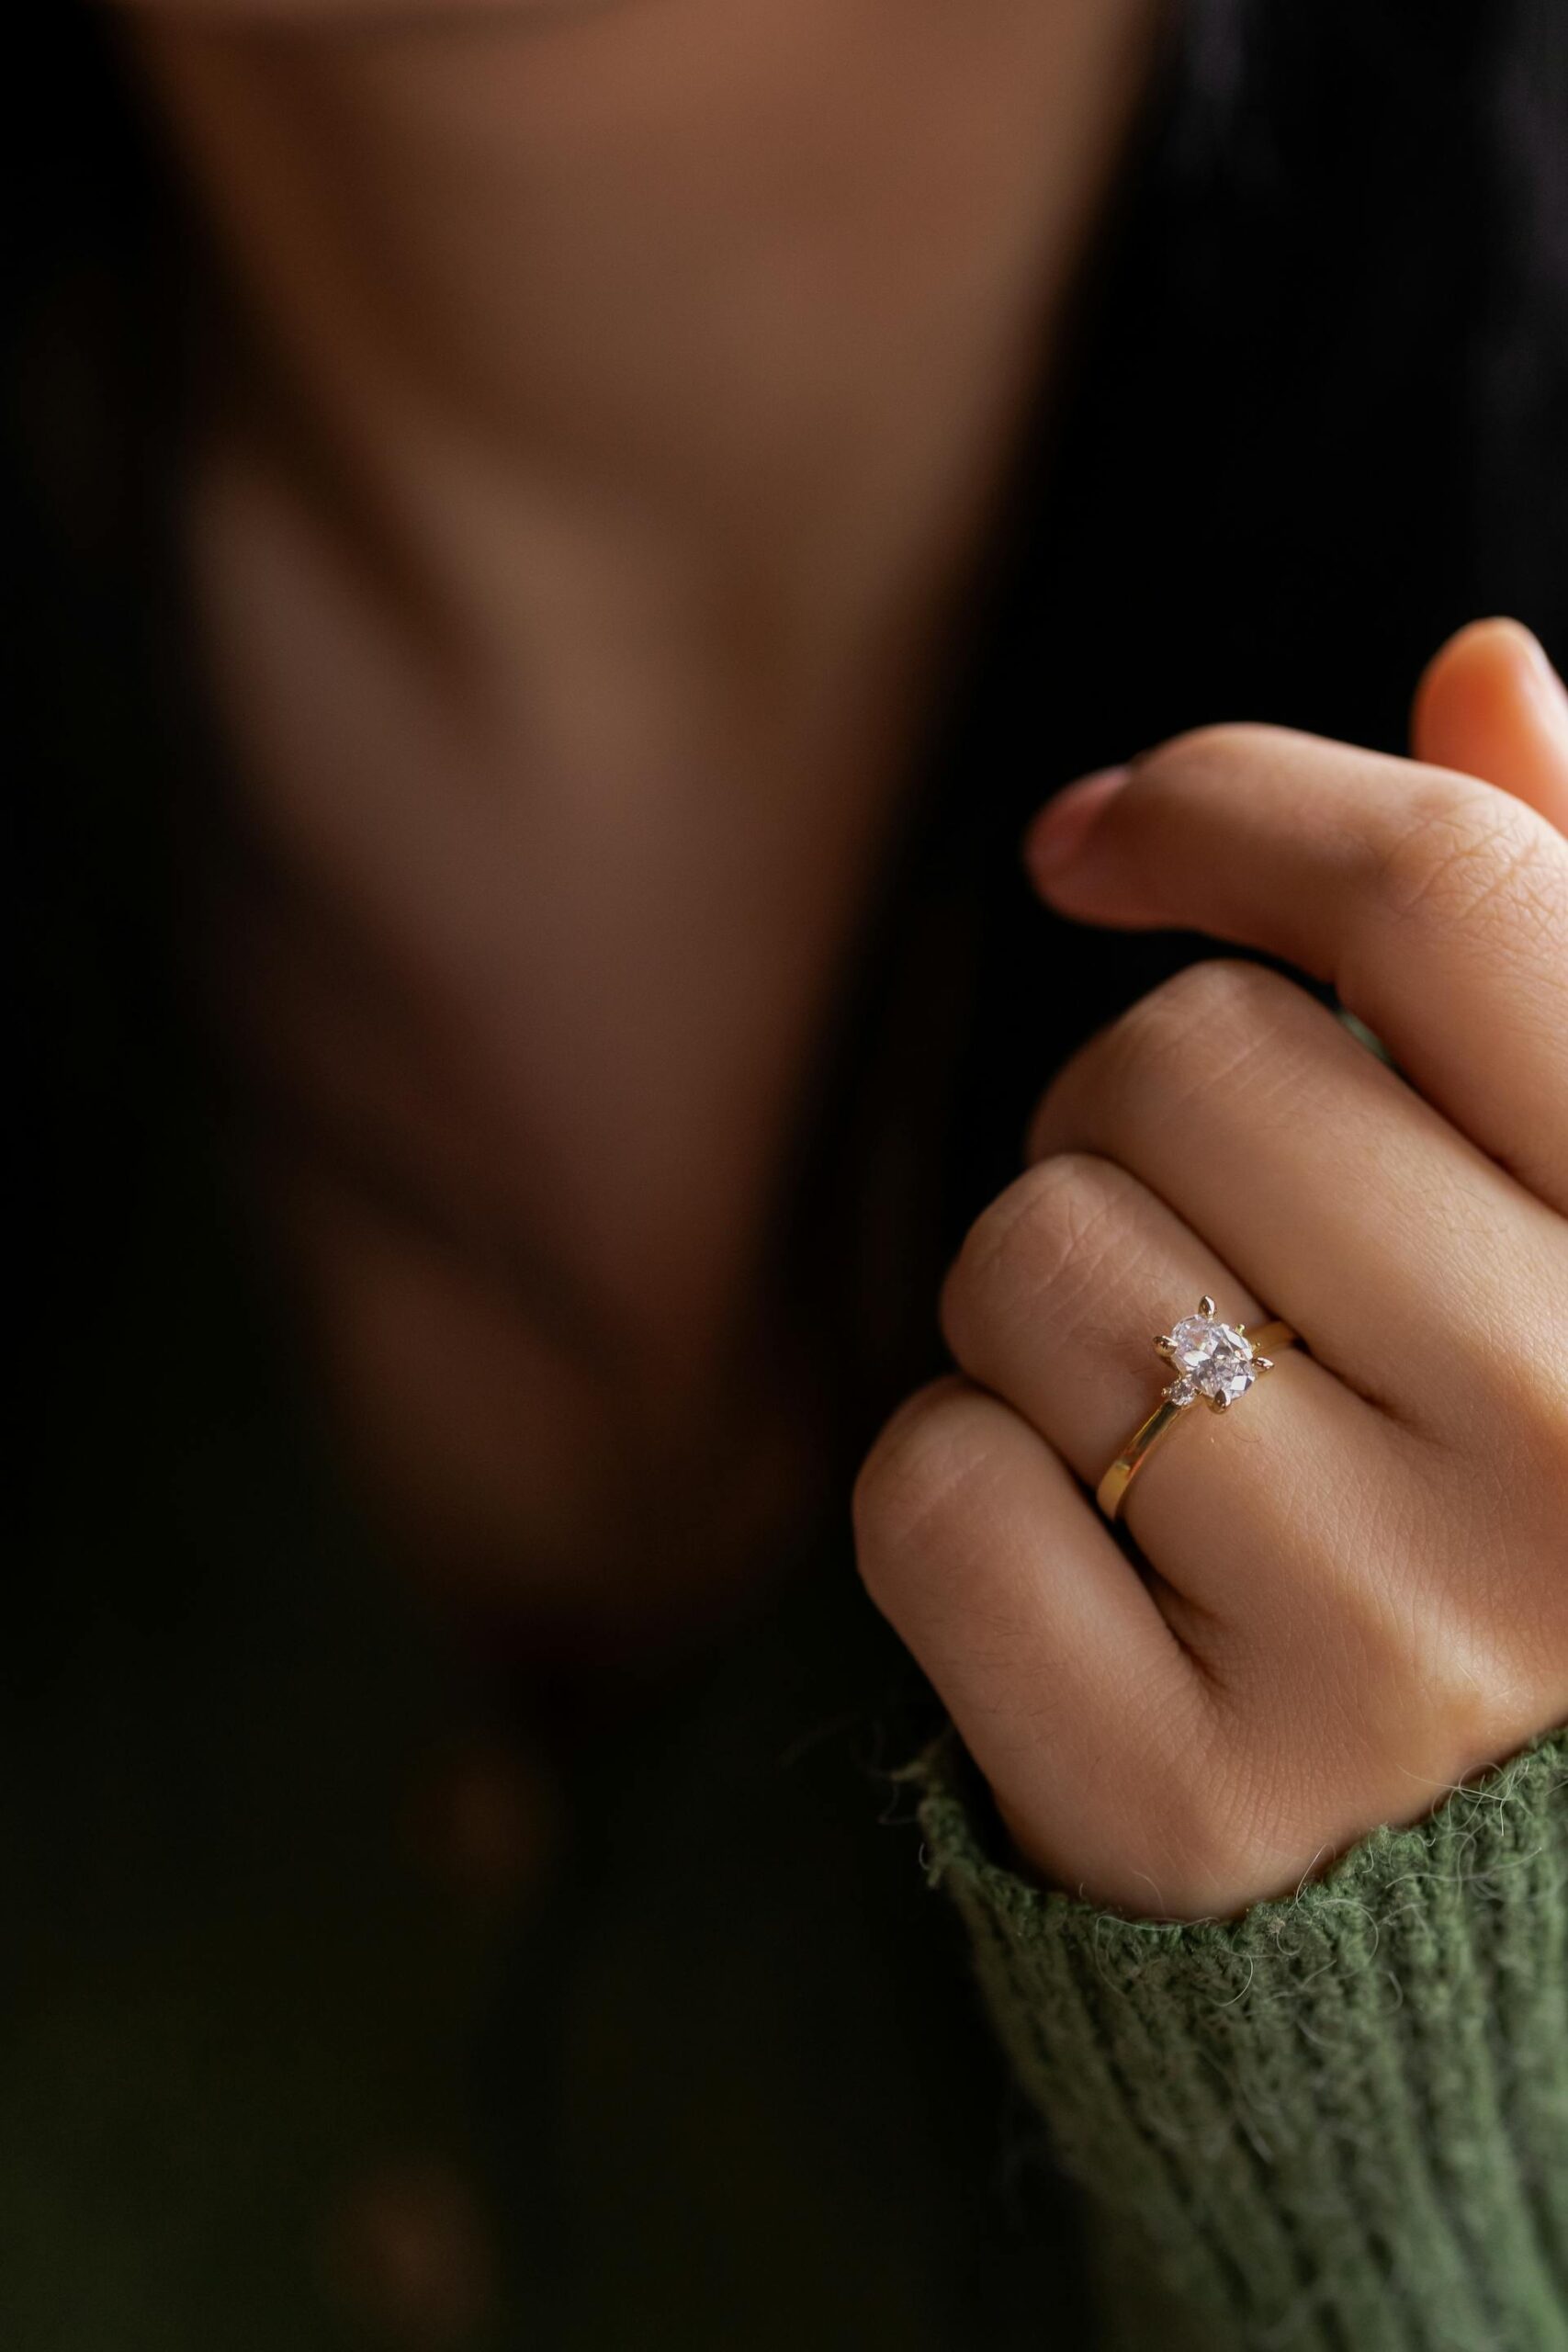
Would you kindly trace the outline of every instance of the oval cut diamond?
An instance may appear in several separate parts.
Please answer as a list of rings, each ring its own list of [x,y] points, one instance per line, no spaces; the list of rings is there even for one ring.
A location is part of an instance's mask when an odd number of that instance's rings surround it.
[[[1245,1393],[1258,1376],[1258,1368],[1248,1340],[1233,1327],[1210,1315],[1201,1313],[1179,1319],[1169,1335],[1168,1354],[1177,1374],[1168,1392],[1174,1402],[1185,1405],[1201,1397],[1227,1405]]]

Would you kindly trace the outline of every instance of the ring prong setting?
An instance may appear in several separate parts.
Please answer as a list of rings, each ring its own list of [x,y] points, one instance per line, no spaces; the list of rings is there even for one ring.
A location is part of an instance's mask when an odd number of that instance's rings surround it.
[[[1201,1399],[1215,1409],[1225,1409],[1251,1385],[1266,1364],[1255,1352],[1242,1326],[1226,1323],[1218,1317],[1214,1300],[1205,1294],[1196,1314],[1180,1318],[1168,1333],[1157,1336],[1154,1343],[1159,1354],[1174,1366],[1177,1376],[1162,1393],[1177,1408],[1185,1408]]]
[[[1100,1510],[1112,1523],[1122,1517],[1127,1491],[1145,1459],[1186,1409],[1201,1400],[1216,1412],[1227,1412],[1261,1374],[1275,1368],[1274,1358],[1260,1350],[1258,1340],[1279,1351],[1297,1345],[1300,1334],[1280,1319],[1266,1323],[1252,1339],[1243,1326],[1220,1319],[1213,1298],[1204,1295],[1197,1314],[1182,1317],[1152,1342],[1161,1356],[1169,1360],[1174,1374],[1161,1392],[1162,1401],[1130,1435],[1101,1477],[1094,1493]]]

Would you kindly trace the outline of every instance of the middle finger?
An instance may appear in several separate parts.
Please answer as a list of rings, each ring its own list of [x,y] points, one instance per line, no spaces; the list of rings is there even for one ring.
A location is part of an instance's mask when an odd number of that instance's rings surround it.
[[[1190,966],[1099,1035],[1066,1067],[1045,1094],[1031,1133],[1031,1158],[1068,1150],[1098,1153],[1127,1168],[1199,1232],[1214,1237],[1236,1272],[1266,1306],[1302,1331],[1316,1358],[1361,1394],[1427,1426],[1442,1426],[1455,1388],[1493,1380],[1517,1363],[1522,1329],[1512,1310],[1532,1281],[1551,1282],[1551,1216],[1301,989],[1265,967],[1239,961]]]
[[[1152,1409],[1171,1373],[1154,1351],[1153,1337],[1212,1293],[1226,1320],[1261,1321],[1256,1304],[1213,1250],[1122,1168],[1088,1156],[1066,1154],[1028,1170],[976,1223],[942,1293],[942,1330],[963,1371],[1008,1402],[1045,1438],[1091,1489],[1134,1427]],[[1298,1350],[1290,1350],[1223,1419],[1192,1406],[1153,1451],[1128,1491],[1123,1517],[1145,1556],[1175,1594],[1227,1616],[1258,1607],[1260,1583],[1278,1605],[1307,1590],[1319,1594],[1342,1570],[1356,1589],[1366,1582],[1365,1560],[1335,1563],[1347,1522],[1346,1498],[1362,1484],[1388,1489],[1403,1441],[1383,1417]],[[1242,1564],[1269,1574],[1236,1576]]]

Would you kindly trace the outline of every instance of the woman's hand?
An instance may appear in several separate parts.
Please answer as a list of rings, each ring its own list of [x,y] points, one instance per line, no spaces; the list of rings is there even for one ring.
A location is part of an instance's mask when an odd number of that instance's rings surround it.
[[[1423,683],[1416,729],[1419,765],[1263,727],[1223,727],[1186,737],[1057,799],[1032,837],[1031,867],[1052,904],[1086,922],[1200,930],[1273,955],[1321,979],[1384,1042],[1401,1078],[1304,990],[1258,964],[1216,959],[1185,970],[1090,1043],[1051,1084],[1034,1121],[1027,1170],[976,1223],[944,1287],[942,1324],[961,1372],[910,1399],[881,1435],[856,1488],[863,1574],[943,1696],[1023,1855],[1060,1884],[1142,1915],[1222,1915],[1285,1890],[1363,1832],[1427,1812],[1450,1788],[1568,1715],[1568,704],[1523,632],[1487,624],[1455,639]],[[1168,1377],[1150,1341],[1209,1292],[1227,1320],[1285,1317],[1303,1339],[1223,1418],[1191,1408],[1149,1456],[1125,1500],[1142,1575],[1098,1513],[1090,1490]]]

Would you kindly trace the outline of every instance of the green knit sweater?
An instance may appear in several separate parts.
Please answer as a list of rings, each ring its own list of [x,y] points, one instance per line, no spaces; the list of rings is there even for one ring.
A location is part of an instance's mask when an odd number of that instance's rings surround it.
[[[1319,1883],[1224,1926],[1141,1926],[1038,1890],[988,1849],[988,1804],[951,1741],[903,1776],[894,1702],[908,1665],[860,1592],[842,1540],[816,1550],[684,1675],[551,1748],[490,1662],[457,1651],[364,1544],[265,1369],[269,1351],[196,1198],[174,1197],[100,1331],[83,1334],[4,1655],[5,2041],[0,2094],[0,2346],[17,2352],[1100,2352],[1111,2344],[1235,2352],[1553,2352],[1568,2344],[1568,1745],[1552,1737],[1416,1827],[1371,1838]],[[488,2256],[468,2301],[394,2319],[343,2253],[359,2190],[389,2170],[459,2184]],[[522,1883],[497,1894],[431,1861],[429,1774],[476,1732],[527,1763],[548,1829]]]
[[[1378,1833],[1292,1899],[1259,1904],[1236,1923],[1177,1926],[1129,1922],[1029,1884],[983,1850],[952,1746],[933,1751],[919,1772],[931,1879],[952,1891],[972,1932],[981,1984],[1017,2067],[1073,2172],[1119,2215],[1217,2341],[1307,2347],[1555,2347],[1568,2346],[1568,1745],[1561,1733],[1450,1801],[1421,1826]]]

